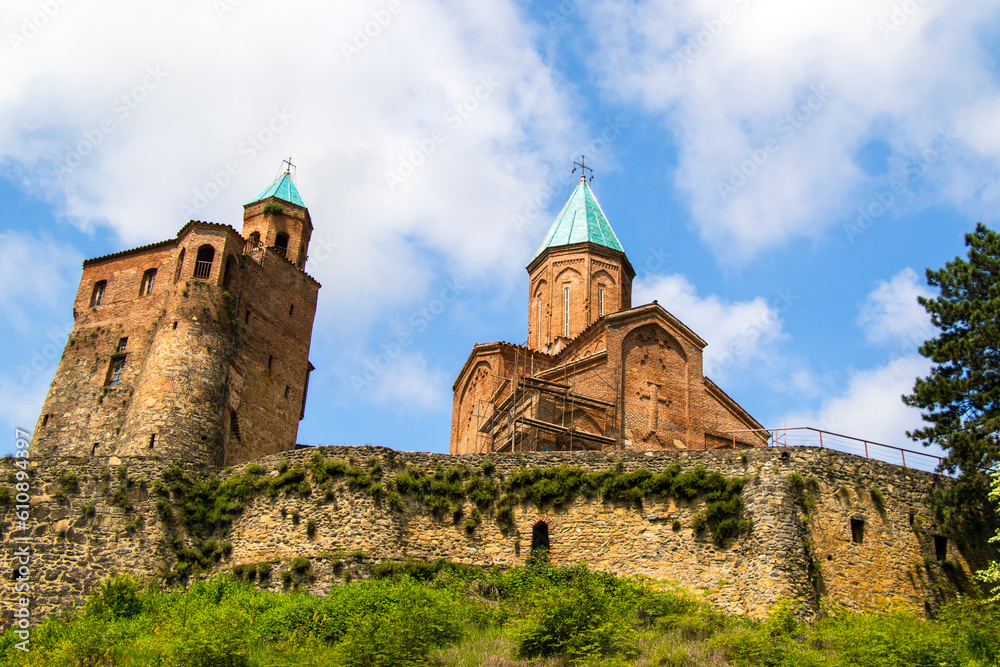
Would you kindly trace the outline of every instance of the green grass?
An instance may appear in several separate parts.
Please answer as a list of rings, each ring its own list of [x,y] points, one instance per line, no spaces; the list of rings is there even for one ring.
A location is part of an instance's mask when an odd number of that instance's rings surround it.
[[[388,667],[398,665],[435,665],[507,667],[563,667],[571,665],[625,665],[671,667],[747,666],[888,667],[982,667],[1000,662],[1000,608],[968,601],[946,608],[935,622],[898,612],[860,613],[830,610],[812,624],[798,620],[796,609],[788,602],[777,605],[762,623],[726,616],[688,593],[666,589],[647,581],[594,572],[585,566],[557,567],[541,562],[505,571],[480,569],[440,561],[383,566],[374,579],[334,586],[327,596],[270,593],[226,575],[163,591],[124,577],[111,578],[96,590],[81,609],[62,617],[50,617],[32,628],[30,654],[18,650],[13,630],[0,637],[0,663],[12,667],[129,666],[262,667],[321,665]],[[302,570],[308,562],[291,565]]]

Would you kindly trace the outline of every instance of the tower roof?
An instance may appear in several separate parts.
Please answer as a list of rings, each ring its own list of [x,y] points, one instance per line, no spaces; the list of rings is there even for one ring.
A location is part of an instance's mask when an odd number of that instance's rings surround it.
[[[624,253],[624,249],[617,238],[585,178],[582,178],[556,219],[545,238],[532,257],[531,262],[548,248],[586,242],[594,243]]]
[[[306,207],[288,171],[282,174],[269,186],[250,202],[250,204],[261,201],[270,197],[274,197],[293,204],[306,208]]]

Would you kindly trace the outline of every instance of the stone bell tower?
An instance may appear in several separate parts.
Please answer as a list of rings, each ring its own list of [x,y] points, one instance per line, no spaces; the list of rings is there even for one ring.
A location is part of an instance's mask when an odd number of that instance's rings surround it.
[[[243,236],[229,225],[199,221],[188,221],[175,238],[85,261],[73,312],[74,325],[33,435],[32,456],[67,457],[135,457],[229,465],[292,449],[304,410],[311,364],[308,358],[319,284],[303,270],[313,223],[288,170],[244,208]]]

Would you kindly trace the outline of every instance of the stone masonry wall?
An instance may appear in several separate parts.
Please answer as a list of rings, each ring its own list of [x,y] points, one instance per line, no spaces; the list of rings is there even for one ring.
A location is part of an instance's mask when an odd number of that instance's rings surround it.
[[[594,568],[624,575],[641,575],[696,591],[729,612],[761,617],[776,600],[793,597],[815,611],[821,601],[858,609],[892,603],[919,612],[932,611],[948,595],[968,585],[967,576],[993,555],[984,540],[956,541],[949,535],[942,555],[931,515],[923,500],[932,475],[827,450],[797,448],[749,450],[745,452],[541,453],[512,456],[460,456],[396,452],[382,448],[323,447],[297,450],[222,471],[223,480],[257,464],[266,476],[277,477],[282,466],[309,470],[315,453],[366,469],[378,461],[386,482],[409,465],[428,472],[462,463],[476,470],[486,458],[496,462],[494,477],[505,476],[522,466],[578,465],[594,472],[609,468],[662,470],[676,461],[685,471],[701,464],[728,477],[745,477],[744,497],[751,531],[721,548],[691,530],[689,522],[705,501],[681,502],[650,498],[640,506],[581,498],[560,509],[523,504],[515,509],[513,531],[503,531],[491,512],[483,512],[482,523],[470,533],[448,513],[439,521],[411,498],[398,510],[364,490],[352,491],[342,479],[320,485],[312,476],[310,495],[257,493],[232,524],[225,556],[212,569],[223,573],[269,565],[272,573],[261,585],[277,590],[285,589],[295,559],[309,559],[309,572],[295,584],[318,594],[382,561],[446,559],[473,565],[515,567],[528,559],[533,526],[541,520],[548,525],[551,561],[560,565],[585,561]],[[102,579],[115,571],[162,578],[173,566],[175,525],[165,526],[153,491],[164,470],[162,460],[105,458],[33,460],[28,525],[32,537],[29,574],[33,618],[76,604]],[[3,625],[9,624],[19,564],[14,554],[15,517],[12,459],[0,465],[0,488],[8,488],[12,499],[0,506]],[[855,541],[850,519],[864,520],[863,540]],[[212,475],[211,468],[183,467],[197,479]],[[76,475],[75,486],[67,489],[66,474]]]

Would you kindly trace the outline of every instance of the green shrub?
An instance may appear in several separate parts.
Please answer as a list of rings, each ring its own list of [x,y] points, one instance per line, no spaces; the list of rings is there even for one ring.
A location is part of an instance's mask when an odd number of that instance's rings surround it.
[[[537,598],[533,609],[515,629],[514,637],[519,655],[528,658],[560,656],[576,659],[604,657],[616,655],[629,656],[636,654],[635,644],[639,636],[633,626],[634,612],[630,613],[627,602],[614,594],[593,577],[584,577],[564,587],[546,590]]]
[[[307,522],[306,531],[307,535],[310,539],[314,538],[317,532],[317,522],[313,519],[309,519]]]

